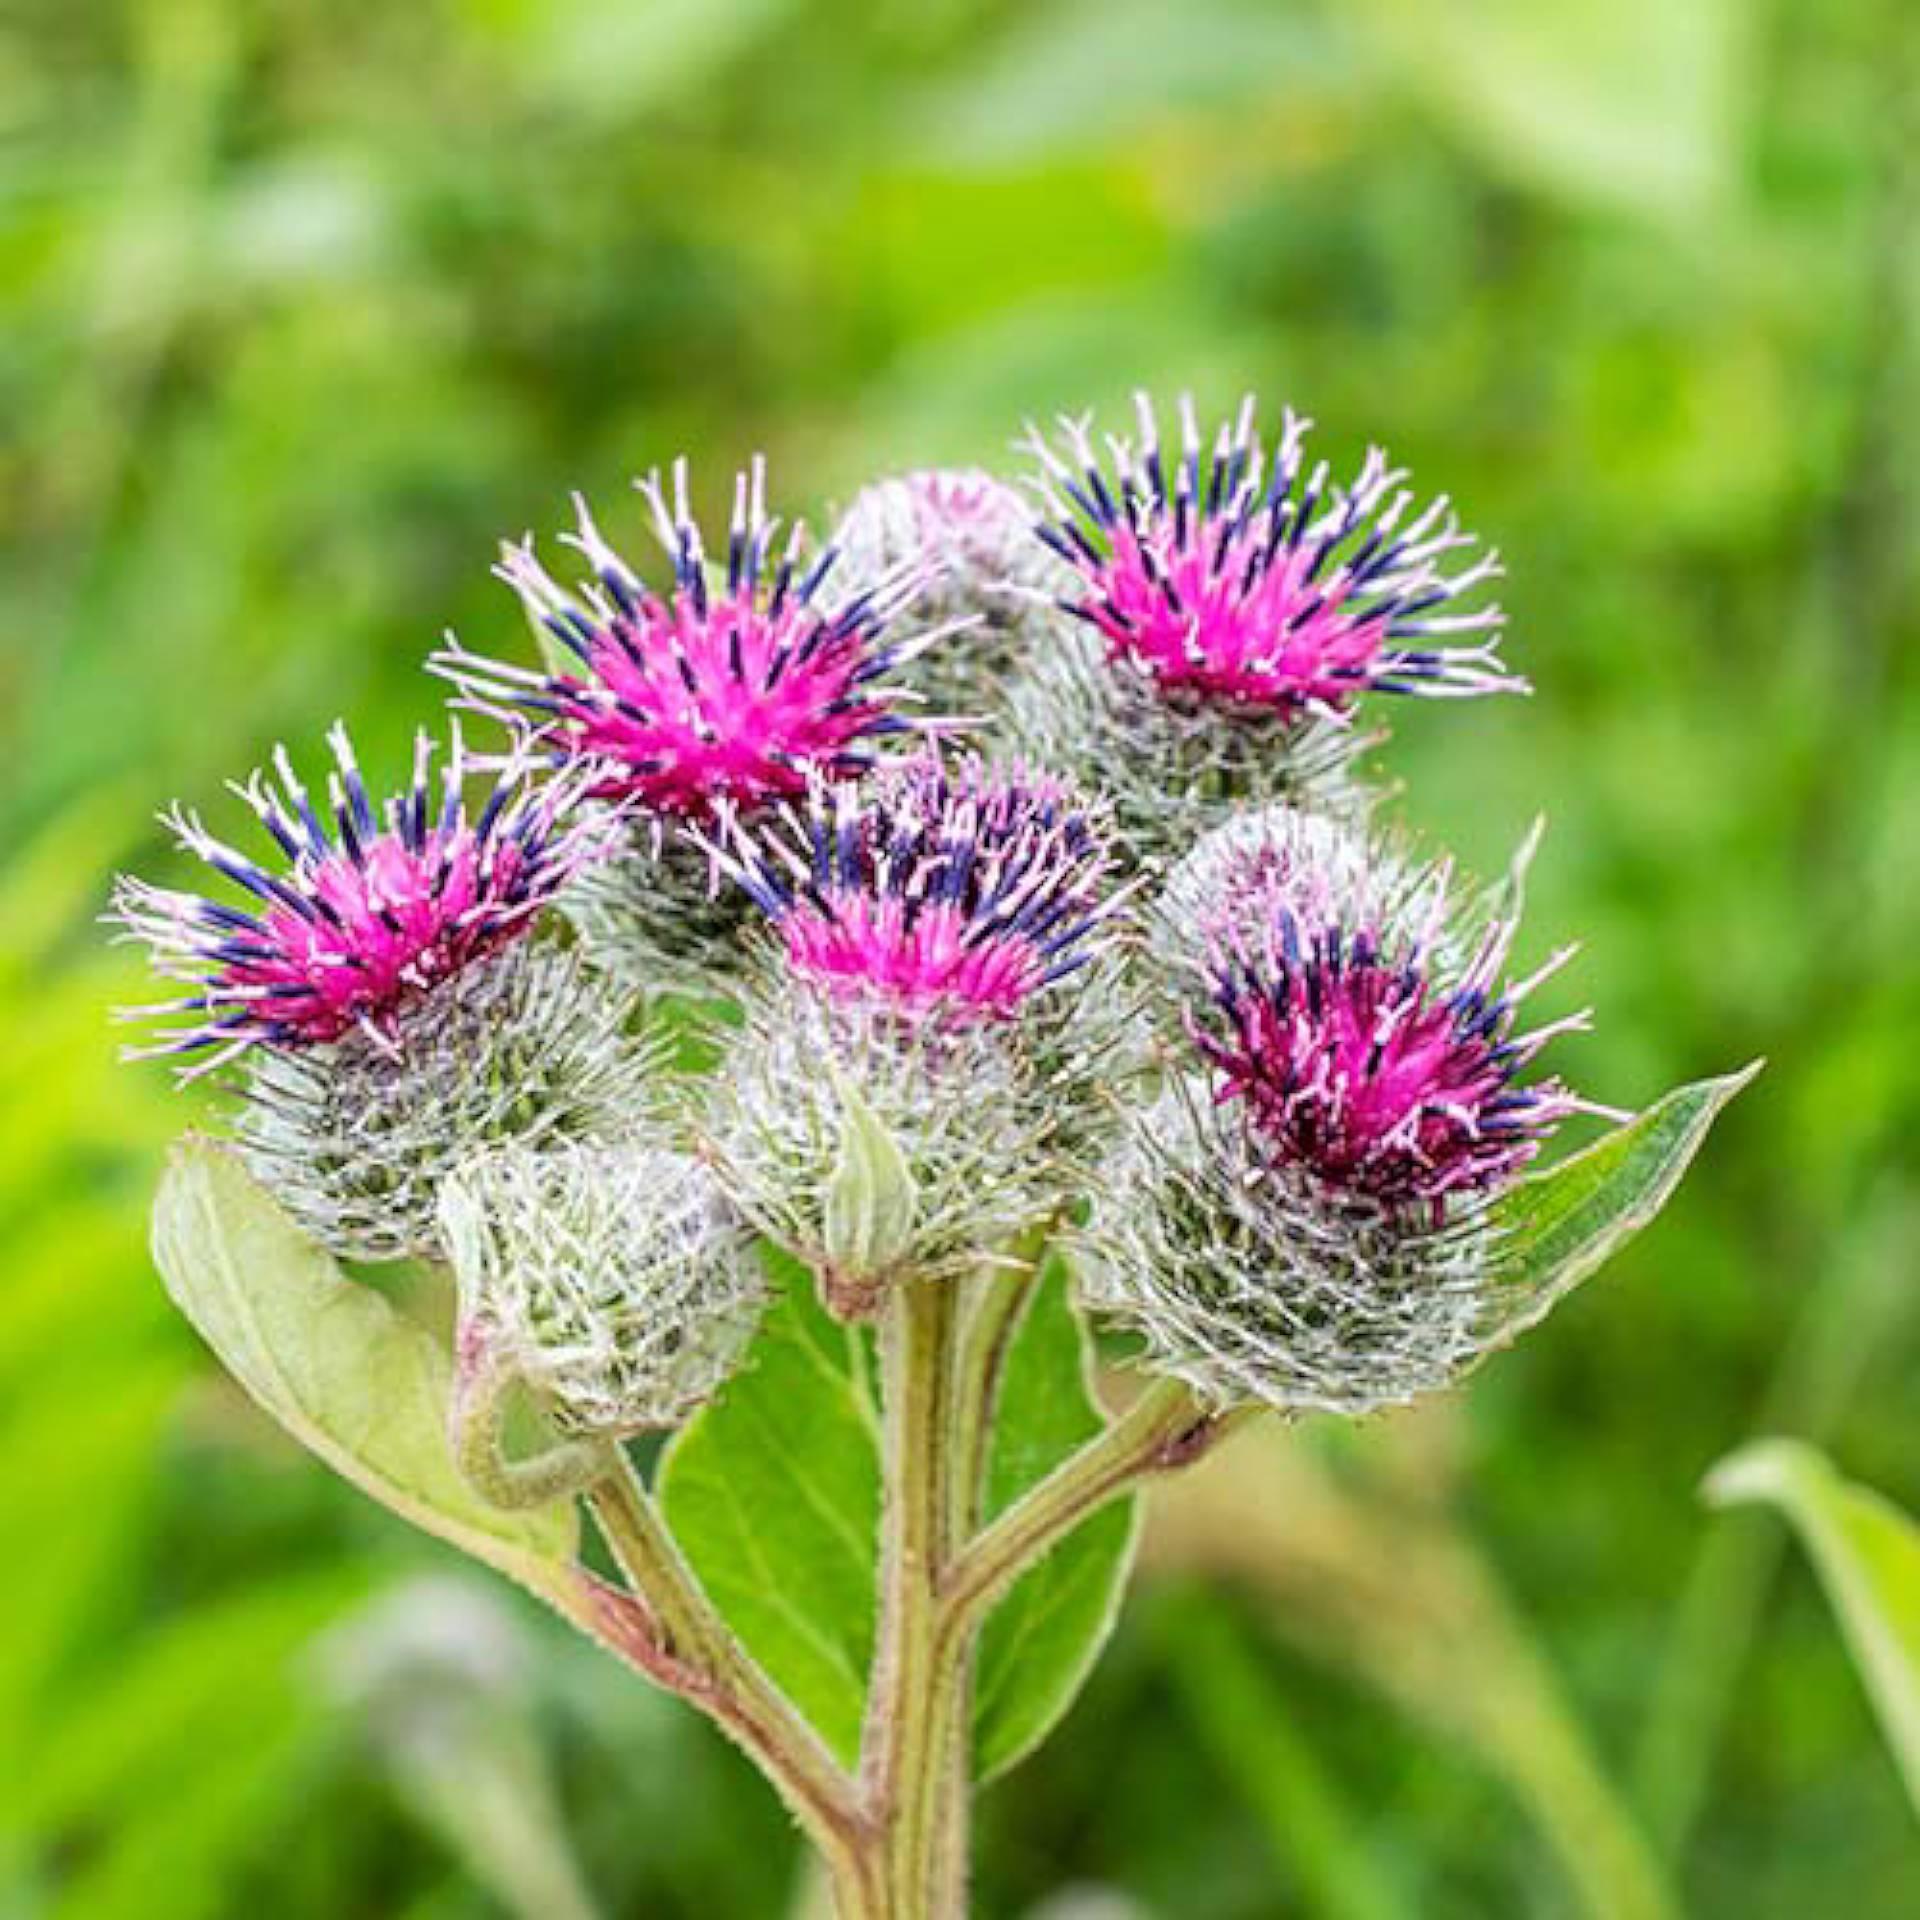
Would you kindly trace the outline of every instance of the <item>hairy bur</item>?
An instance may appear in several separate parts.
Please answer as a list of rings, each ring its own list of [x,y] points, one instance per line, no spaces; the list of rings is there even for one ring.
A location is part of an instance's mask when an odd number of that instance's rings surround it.
[[[438,1200],[442,1230],[458,1286],[462,1324],[477,1333],[489,1359],[528,1390],[565,1434],[613,1436],[673,1428],[703,1404],[739,1364],[765,1302],[765,1285],[745,1227],[704,1162],[663,1146],[628,1140],[542,1149],[517,1146],[468,1159],[443,1186]]]
[[[1088,1300],[1142,1334],[1153,1361],[1222,1405],[1249,1400],[1351,1413],[1408,1400],[1447,1384],[1486,1351],[1502,1331],[1501,1245],[1487,1210],[1568,1114],[1595,1110],[1557,1083],[1521,1077],[1550,1037],[1585,1023],[1580,1015],[1522,1035],[1514,1030],[1517,1003],[1567,956],[1561,953],[1529,981],[1501,984],[1519,887],[1464,897],[1448,868],[1424,866],[1343,825],[1280,808],[1244,817],[1210,835],[1167,880],[1155,909],[1157,955],[1168,979],[1169,1072],[1157,1103],[1133,1115],[1120,1169],[1089,1238]]]

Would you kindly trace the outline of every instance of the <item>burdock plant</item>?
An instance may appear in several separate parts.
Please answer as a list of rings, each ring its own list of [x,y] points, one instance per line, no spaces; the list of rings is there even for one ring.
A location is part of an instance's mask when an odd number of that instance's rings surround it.
[[[1542,1074],[1541,1052],[1585,1017],[1530,1023],[1521,1006],[1564,955],[1515,977],[1521,874],[1477,888],[1387,825],[1365,778],[1382,696],[1508,691],[1488,577],[1445,499],[1422,506],[1380,453],[1339,484],[1291,415],[1268,447],[1248,405],[1208,441],[1189,407],[1169,448],[1144,401],[1136,438],[1039,440],[1028,494],[984,474],[908,475],[860,495],[827,545],[775,529],[758,464],[739,484],[724,555],[708,556],[679,469],[643,487],[668,565],[651,585],[578,513],[579,584],[557,584],[523,544],[501,566],[542,638],[525,664],[451,644],[433,664],[504,738],[482,758],[460,744],[378,802],[337,730],[325,791],[310,792],[290,755],[240,789],[261,836],[249,852],[174,814],[178,839],[214,872],[207,895],[123,881],[115,915],[181,981],[156,1046],[229,1091],[226,1137],[183,1141],[157,1200],[155,1257],[181,1307],[255,1400],[328,1463],[406,1518],[520,1582],[629,1667],[709,1715],[758,1763],[818,1852],[843,1916],[963,1913],[974,1791],[1031,1752],[1066,1711],[1104,1641],[1128,1575],[1137,1493],[1258,1416],[1357,1415],[1443,1389],[1545,1312],[1659,1210],[1742,1075],[1699,1082],[1627,1117]],[[386,1287],[340,1261],[407,1263],[411,1284]]]

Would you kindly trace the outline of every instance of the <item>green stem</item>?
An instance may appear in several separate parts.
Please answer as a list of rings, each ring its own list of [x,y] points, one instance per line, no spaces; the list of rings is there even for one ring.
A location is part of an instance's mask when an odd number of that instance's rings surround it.
[[[957,1505],[956,1479],[965,1469],[953,1407],[957,1361],[957,1292],[953,1285],[907,1278],[892,1290],[881,1331],[885,1488],[876,1652],[862,1750],[861,1783],[866,1811],[882,1852],[880,1911],[901,1920],[955,1920],[964,1913],[971,1783],[964,1756],[971,1642],[941,1636],[939,1594],[953,1546]]]
[[[996,1601],[1026,1572],[1092,1513],[1148,1475],[1185,1466],[1255,1410],[1211,1411],[1184,1382],[1163,1378],[1147,1388],[1126,1411],[992,1522],[955,1561],[943,1590],[943,1629],[948,1636],[969,1637]]]
[[[835,1875],[858,1880],[865,1875],[866,1832],[853,1783],[812,1729],[738,1641],[701,1588],[623,1450],[609,1444],[604,1451],[604,1473],[587,1495],[596,1520],[633,1591],[629,1595],[592,1583],[586,1592],[596,1631],[655,1680],[702,1709],[752,1757],[775,1785]]]
[[[955,1500],[954,1541],[969,1540],[980,1521],[1000,1386],[1006,1358],[1037,1289],[1045,1241],[1038,1235],[1013,1251],[1014,1264],[996,1263],[982,1267],[968,1290],[955,1370],[953,1402],[960,1467],[953,1477]]]

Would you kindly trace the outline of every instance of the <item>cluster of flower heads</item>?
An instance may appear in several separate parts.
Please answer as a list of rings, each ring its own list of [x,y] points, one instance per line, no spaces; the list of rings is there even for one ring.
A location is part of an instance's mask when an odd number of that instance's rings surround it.
[[[469,1314],[502,1329],[563,1426],[618,1432],[697,1402],[731,1365],[759,1286],[739,1277],[740,1220],[800,1251],[849,1311],[868,1308],[896,1273],[959,1274],[1092,1193],[1104,1199],[1102,1301],[1143,1328],[1158,1360],[1218,1391],[1287,1401],[1296,1381],[1269,1355],[1370,1326],[1368,1300],[1444,1297],[1483,1209],[1578,1101],[1523,1076],[1551,1029],[1517,1033],[1504,919],[1460,935],[1445,875],[1420,874],[1364,837],[1354,706],[1368,693],[1489,693],[1519,686],[1498,659],[1499,609],[1465,602],[1495,572],[1442,498],[1422,508],[1377,450],[1345,488],[1305,457],[1306,422],[1289,413],[1270,453],[1246,404],[1205,447],[1191,406],[1169,452],[1143,399],[1137,440],[1034,439],[1038,507],[977,471],[913,474],[866,490],[824,547],[768,515],[762,464],[737,477],[724,558],[708,556],[682,463],[640,485],[672,577],[650,587],[577,508],[584,583],[562,587],[523,542],[498,566],[543,639],[537,668],[448,645],[430,661],[464,707],[511,730],[479,810],[459,736],[436,783],[424,738],[408,786],[376,806],[340,729],[323,809],[282,754],[241,790],[281,857],[253,860],[176,815],[181,842],[249,898],[241,904],[122,882],[117,916],[191,987],[159,1049],[245,1063],[241,1150],[317,1239],[362,1258],[459,1249]],[[667,983],[735,994],[744,1011],[718,1074],[669,1088],[635,993]],[[1159,1105],[1102,1177],[1138,1069],[1154,972],[1189,982]],[[1152,936],[1134,951],[1129,903],[1200,830],[1276,796],[1313,811],[1227,826],[1165,881]],[[1337,1271],[1358,1312],[1313,1304],[1312,1275]],[[725,1338],[657,1325],[710,1311]],[[1267,1355],[1264,1373],[1214,1363],[1228,1349]],[[662,1276],[696,1242],[692,1289]],[[630,1251],[588,1282],[609,1232]],[[1245,1257],[1210,1274],[1209,1239]],[[543,1247],[542,1208],[574,1223]]]
[[[563,1432],[605,1436],[672,1427],[698,1409],[737,1366],[757,1323],[765,1290],[743,1226],[706,1168],[695,1158],[660,1145],[628,1141],[605,1145],[571,1143],[546,1152],[517,1147],[470,1159],[444,1184],[438,1207],[470,1337],[533,1392]]]

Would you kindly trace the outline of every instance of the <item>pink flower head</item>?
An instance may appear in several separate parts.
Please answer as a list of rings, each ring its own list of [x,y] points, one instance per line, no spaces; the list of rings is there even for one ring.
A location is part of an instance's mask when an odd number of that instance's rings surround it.
[[[610,822],[564,819],[586,783],[581,775],[535,784],[526,759],[510,761],[477,816],[470,817],[462,794],[468,765],[457,733],[436,791],[429,767],[435,743],[418,735],[411,783],[375,814],[344,727],[337,725],[327,736],[334,760],[324,811],[316,806],[282,748],[273,757],[277,786],[259,772],[236,789],[277,844],[284,861],[264,865],[212,836],[182,809],[165,816],[182,845],[254,898],[247,908],[122,877],[115,887],[114,919],[151,948],[160,971],[197,987],[193,995],[139,1013],[188,1016],[147,1054],[219,1049],[200,1072],[249,1046],[297,1047],[336,1040],[356,1027],[389,1042],[398,1016],[447,979],[522,936],[565,881],[603,848]]]
[[[1023,569],[1023,550],[1029,548],[1030,518],[1024,500],[1016,490],[983,469],[922,469],[877,484],[869,493],[901,523],[901,532],[948,569],[968,574],[1014,574]]]
[[[640,485],[675,577],[664,595],[649,589],[606,542],[577,497],[578,531],[569,539],[594,571],[595,583],[574,596],[558,586],[535,558],[531,543],[506,547],[498,572],[578,667],[546,675],[448,648],[431,663],[481,711],[510,710],[535,722],[545,742],[565,756],[598,763],[595,791],[668,821],[708,821],[721,811],[751,811],[803,792],[812,772],[850,778],[870,766],[874,742],[915,725],[900,709],[907,696],[884,677],[916,648],[887,644],[886,628],[922,585],[920,566],[901,567],[830,607],[822,591],[838,555],[830,545],[802,567],[803,530],[796,524],[775,556],[776,522],[765,515],[763,460],[737,480],[724,583],[710,576],[702,535],[688,508],[686,462],[675,462],[671,504],[657,474]]]
[[[1260,1150],[1342,1195],[1441,1214],[1450,1195],[1496,1187],[1520,1172],[1568,1113],[1593,1109],[1555,1080],[1521,1086],[1519,1077],[1553,1035],[1586,1025],[1584,1013],[1522,1035],[1516,1032],[1517,1006],[1572,950],[1560,951],[1528,981],[1499,984],[1516,926],[1510,917],[1490,917],[1463,950],[1446,928],[1448,871],[1362,873],[1346,848],[1327,860],[1332,834],[1294,815],[1294,831],[1220,855],[1209,877],[1222,892],[1207,932],[1206,1005],[1188,1020],[1192,1040],[1213,1072],[1217,1098],[1239,1103]]]
[[[1499,607],[1447,612],[1450,604],[1501,570],[1491,552],[1453,574],[1444,571],[1445,556],[1475,545],[1442,496],[1420,510],[1381,450],[1372,449],[1350,487],[1331,486],[1325,460],[1305,471],[1304,444],[1311,422],[1288,411],[1271,460],[1256,434],[1253,398],[1216,433],[1208,460],[1190,400],[1181,402],[1182,449],[1168,465],[1151,403],[1138,397],[1139,444],[1112,438],[1104,465],[1083,422],[1063,422],[1064,454],[1033,432],[1028,445],[1044,464],[1042,539],[1078,574],[1080,592],[1062,603],[1102,635],[1111,655],[1142,668],[1164,692],[1267,709],[1340,711],[1366,690],[1454,696],[1524,688],[1498,660]]]
[[[1050,777],[967,759],[951,766],[930,755],[886,768],[862,785],[815,783],[804,809],[789,812],[785,831],[737,838],[720,856],[779,929],[790,970],[834,993],[859,995],[908,1009],[940,1012],[957,1021],[1016,1017],[1036,993],[1083,965],[1096,951],[1095,934],[1118,900],[1105,889],[1111,861],[1098,817],[1069,785]]]

